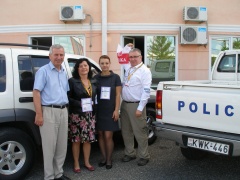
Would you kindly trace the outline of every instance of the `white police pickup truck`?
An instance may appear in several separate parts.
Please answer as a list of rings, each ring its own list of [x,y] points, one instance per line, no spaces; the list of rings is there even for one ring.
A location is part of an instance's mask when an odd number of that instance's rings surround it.
[[[158,85],[156,95],[156,122],[153,123],[153,128],[156,135],[165,138],[175,141],[180,146],[183,156],[189,159],[201,159],[209,152],[223,155],[234,156],[240,156],[240,50],[229,50],[227,51],[220,52],[214,64],[212,71],[210,80],[198,81],[178,81],[160,82]]]
[[[33,103],[33,97],[32,92],[35,74],[38,69],[49,62],[49,51],[41,50],[34,50],[26,48],[16,48],[6,47],[4,48],[0,48],[0,179],[11,180],[23,179],[30,170],[33,165],[37,149],[41,149],[41,139],[38,126],[34,125],[35,111]],[[148,116],[147,120],[149,127],[149,143],[153,143],[156,138],[151,128],[151,124],[155,119],[155,96],[151,96],[147,105],[147,112]],[[72,77],[72,70],[78,59],[85,56],[66,54],[63,65],[69,78]],[[93,74],[95,74],[101,71],[97,63],[92,59],[85,57],[91,62]],[[4,45],[5,43],[0,43],[0,45]],[[15,44],[6,44],[9,45],[17,45]],[[25,46],[20,44],[19,46]]]

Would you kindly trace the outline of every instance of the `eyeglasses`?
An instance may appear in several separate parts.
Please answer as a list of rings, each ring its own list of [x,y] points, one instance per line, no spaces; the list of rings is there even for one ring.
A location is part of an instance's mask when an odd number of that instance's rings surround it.
[[[139,56],[129,56],[129,58],[137,58],[142,55],[137,55]]]

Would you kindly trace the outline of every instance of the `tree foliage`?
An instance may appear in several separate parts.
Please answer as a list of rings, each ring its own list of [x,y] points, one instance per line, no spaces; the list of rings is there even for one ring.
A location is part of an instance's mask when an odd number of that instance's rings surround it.
[[[168,59],[174,59],[173,53],[174,51],[174,49],[171,49],[171,46],[172,42],[165,36],[156,36],[150,41],[150,45],[148,51],[148,55],[150,58],[150,60],[157,59],[155,60]]]
[[[240,49],[240,38],[236,38],[236,39],[233,43],[233,48],[236,49]]]
[[[222,46],[221,51],[228,50],[229,50],[228,43],[228,41],[224,40],[223,41],[221,45]]]

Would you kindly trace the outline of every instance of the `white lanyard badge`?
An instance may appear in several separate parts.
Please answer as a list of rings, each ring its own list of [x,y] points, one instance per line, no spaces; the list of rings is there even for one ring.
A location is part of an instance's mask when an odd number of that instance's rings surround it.
[[[92,102],[91,98],[82,98],[81,101],[82,108],[82,112],[89,112],[93,111],[92,106]]]
[[[110,93],[111,87],[101,87],[101,90],[100,99],[110,99]]]

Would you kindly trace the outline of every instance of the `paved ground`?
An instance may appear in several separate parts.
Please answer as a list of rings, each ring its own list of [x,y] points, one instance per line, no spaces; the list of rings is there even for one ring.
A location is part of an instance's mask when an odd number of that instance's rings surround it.
[[[64,166],[65,174],[73,180],[103,180],[105,179],[116,180],[173,180],[178,179],[210,180],[214,179],[221,180],[240,180],[240,157],[231,158],[224,156],[220,156],[210,155],[202,161],[194,161],[186,160],[181,154],[179,147],[176,146],[174,142],[158,138],[154,144],[150,146],[151,160],[146,166],[141,167],[137,166],[137,159],[127,163],[120,162],[123,155],[123,146],[122,142],[117,142],[113,156],[113,168],[109,170],[97,167],[100,157],[100,152],[97,143],[93,145],[91,157],[91,162],[96,168],[95,172],[90,172],[83,167],[81,174],[75,174],[72,170],[72,157],[70,149],[69,150],[66,161]],[[42,157],[39,157],[37,162],[30,173],[25,180],[43,180],[43,172]],[[82,158],[81,156],[80,162],[82,162]]]

